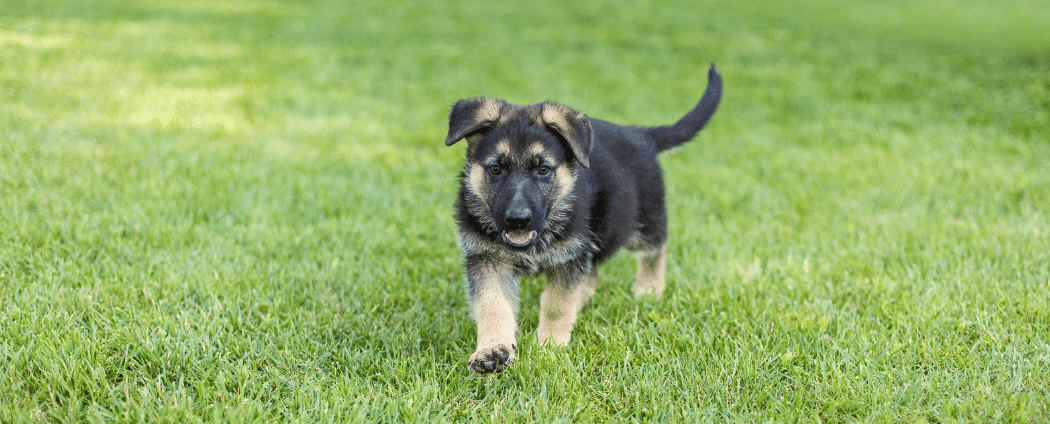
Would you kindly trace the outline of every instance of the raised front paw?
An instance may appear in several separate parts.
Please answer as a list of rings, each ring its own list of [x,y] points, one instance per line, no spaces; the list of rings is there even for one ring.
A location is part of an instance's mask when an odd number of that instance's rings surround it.
[[[501,372],[505,370],[509,364],[513,362],[516,357],[515,352],[516,348],[516,344],[499,344],[494,346],[482,348],[478,348],[471,356],[468,362],[468,368],[473,372],[482,374],[494,372]]]

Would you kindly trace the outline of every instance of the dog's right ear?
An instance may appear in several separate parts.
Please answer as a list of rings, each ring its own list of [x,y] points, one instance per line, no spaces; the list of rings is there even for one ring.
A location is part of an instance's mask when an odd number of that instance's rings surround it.
[[[503,103],[501,100],[479,97],[458,100],[451,108],[449,115],[449,131],[445,141],[446,146],[450,146],[465,138],[483,131],[498,122]]]

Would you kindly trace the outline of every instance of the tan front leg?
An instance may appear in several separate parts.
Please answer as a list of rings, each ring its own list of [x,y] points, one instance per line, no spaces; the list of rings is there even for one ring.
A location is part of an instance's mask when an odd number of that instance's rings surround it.
[[[667,248],[665,244],[655,251],[641,252],[637,253],[638,263],[638,267],[635,281],[632,288],[633,292],[636,296],[650,295],[654,295],[659,298],[665,287],[665,272]]]
[[[537,336],[541,345],[546,343],[563,346],[568,344],[579,311],[585,306],[591,295],[593,295],[598,281],[598,276],[596,270],[589,274],[571,274],[567,275],[558,271],[548,273],[548,283],[540,298],[541,306]]]
[[[517,277],[510,266],[500,263],[488,263],[468,260],[467,272],[468,284],[468,297],[473,317],[477,325],[477,348],[468,361],[468,368],[477,373],[502,372],[516,357],[516,315],[519,301]]]

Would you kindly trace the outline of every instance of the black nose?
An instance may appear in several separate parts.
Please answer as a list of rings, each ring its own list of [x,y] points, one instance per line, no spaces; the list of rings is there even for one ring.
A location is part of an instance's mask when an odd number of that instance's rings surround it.
[[[508,210],[506,216],[506,222],[508,229],[513,230],[525,229],[531,221],[532,217],[531,210],[527,207],[522,207],[514,207]]]

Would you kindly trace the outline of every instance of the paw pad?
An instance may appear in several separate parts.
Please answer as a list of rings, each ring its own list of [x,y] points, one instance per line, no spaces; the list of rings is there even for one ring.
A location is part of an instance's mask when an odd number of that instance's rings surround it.
[[[504,371],[507,367],[515,358],[516,345],[512,343],[510,349],[501,344],[487,348],[480,348],[473,354],[468,362],[468,367],[471,371],[481,374]]]

